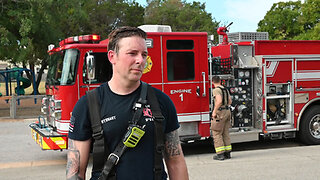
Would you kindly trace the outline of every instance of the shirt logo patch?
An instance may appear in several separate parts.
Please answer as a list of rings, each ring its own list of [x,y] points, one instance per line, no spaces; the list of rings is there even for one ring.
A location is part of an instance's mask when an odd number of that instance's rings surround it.
[[[150,109],[147,107],[148,108],[144,108],[143,111],[143,116],[148,117],[152,117],[152,113],[151,109]]]
[[[148,107],[147,107],[143,109],[143,116],[145,117],[145,121],[148,122],[149,121],[153,121],[153,117],[151,109]]]

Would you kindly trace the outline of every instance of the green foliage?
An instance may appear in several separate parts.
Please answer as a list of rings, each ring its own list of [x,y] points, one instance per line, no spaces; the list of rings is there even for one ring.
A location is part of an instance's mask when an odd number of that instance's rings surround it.
[[[103,38],[107,38],[107,35],[114,29],[123,26],[137,26],[143,24],[143,20],[144,8],[136,2],[129,2],[121,0],[111,0],[107,1],[97,0],[92,0],[90,1],[86,1],[85,6],[85,10],[88,15],[89,22],[87,22],[87,32],[90,33],[100,34]]]
[[[211,14],[205,11],[205,3],[195,2],[191,3],[187,3],[183,0],[149,0],[145,12],[145,24],[157,24],[170,25],[173,31],[188,32],[186,31],[195,32],[208,32],[208,34],[217,34],[215,28],[220,24],[213,19],[212,20]]]
[[[299,1],[295,2],[289,1],[291,2],[281,2],[273,4],[272,8],[268,11],[263,20],[261,20],[258,24],[258,30],[256,31],[264,31],[269,32],[269,38],[272,39],[284,39],[282,40],[291,39],[300,34],[302,31],[298,21],[301,15],[301,2]]]
[[[143,18],[144,10],[142,6],[135,2],[129,2],[122,0],[35,0],[26,0],[22,1],[3,1],[0,7],[0,59],[16,63],[22,62],[24,64],[39,64],[47,59],[47,46],[52,43],[57,45],[59,41],[71,36],[96,33],[106,36],[111,30],[120,26],[127,25],[135,26],[143,24]]]
[[[1,33],[0,48],[0,59],[4,60],[8,60],[13,63],[34,64],[38,64],[40,59],[44,59],[47,55],[45,49],[47,49],[48,41],[51,41],[58,36],[54,36],[56,31],[54,27],[51,23],[51,19],[52,15],[48,14],[47,9],[51,9],[51,1],[39,0],[40,1],[30,0],[24,1],[4,1],[2,8],[0,21],[2,25],[0,28]]]
[[[320,40],[320,23],[317,23],[313,28],[309,30],[304,33],[301,34],[293,38],[295,40]]]
[[[302,7],[301,9],[302,11],[301,22],[303,26],[303,29],[306,31],[313,29],[316,25],[320,23],[320,0],[305,0],[305,2]]]
[[[320,40],[319,30],[320,22],[320,0],[305,0],[303,4],[299,1],[295,2],[281,2],[273,4],[272,8],[268,11],[263,20],[259,22],[257,31],[264,31],[269,33],[269,38],[279,40],[288,40],[292,39],[301,40]]]
[[[22,63],[23,67],[29,66],[32,70],[36,64],[41,64],[40,72],[47,66],[48,62],[47,48],[49,44],[53,44],[57,45],[59,41],[68,37],[72,36],[95,33],[100,34],[105,38],[110,31],[117,27],[125,25],[137,26],[143,23],[144,8],[136,2],[128,2],[124,0],[22,0],[16,1],[11,0],[7,1],[1,1],[0,6],[0,59],[16,64]],[[38,87],[41,77],[41,73],[36,82]]]

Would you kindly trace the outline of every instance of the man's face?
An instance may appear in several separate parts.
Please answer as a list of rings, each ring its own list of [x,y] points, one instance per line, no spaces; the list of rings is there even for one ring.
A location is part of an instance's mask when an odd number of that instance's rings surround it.
[[[113,65],[115,75],[118,80],[131,81],[139,81],[143,73],[144,68],[146,63],[147,54],[147,49],[145,41],[143,38],[137,36],[133,36],[133,37],[122,38],[118,43],[119,47],[118,53],[117,53],[113,51],[109,51],[109,59],[110,61]]]

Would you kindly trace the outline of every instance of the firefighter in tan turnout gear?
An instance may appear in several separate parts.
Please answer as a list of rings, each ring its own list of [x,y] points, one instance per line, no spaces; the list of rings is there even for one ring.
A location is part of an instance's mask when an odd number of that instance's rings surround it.
[[[214,145],[216,153],[216,154],[213,158],[213,159],[218,160],[230,159],[231,157],[231,152],[232,148],[230,139],[229,135],[229,131],[231,116],[231,112],[229,106],[232,102],[229,91],[224,87],[221,84],[221,80],[219,76],[214,76],[212,80],[215,88],[213,91],[214,104],[214,108],[212,113],[211,126],[212,133],[214,141]]]

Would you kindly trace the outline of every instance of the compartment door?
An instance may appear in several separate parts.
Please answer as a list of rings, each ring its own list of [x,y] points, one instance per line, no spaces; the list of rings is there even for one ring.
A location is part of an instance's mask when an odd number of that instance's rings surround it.
[[[275,58],[273,59],[265,59],[265,66],[264,70],[265,76],[264,81],[266,82],[264,85],[264,120],[266,125],[264,130],[271,132],[286,128],[287,129],[294,128],[293,113],[293,85],[292,81],[293,75],[292,76],[293,68],[293,59],[279,59]]]
[[[317,59],[296,59],[295,76],[295,86],[297,90],[310,89],[316,89],[320,88],[320,60],[319,58]]]

